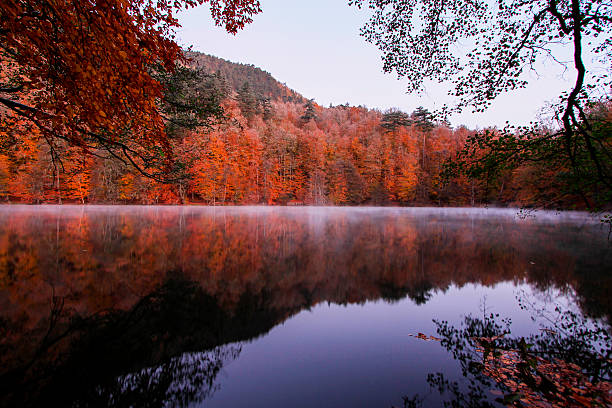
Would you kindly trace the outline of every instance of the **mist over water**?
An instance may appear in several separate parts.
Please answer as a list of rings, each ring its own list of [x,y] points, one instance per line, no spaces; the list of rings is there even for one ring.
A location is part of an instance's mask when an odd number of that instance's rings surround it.
[[[409,337],[417,332],[436,334],[432,318],[458,322],[464,315],[488,309],[512,318],[517,334],[539,330],[527,311],[519,309],[516,298],[528,298],[535,306],[552,309],[556,304],[608,323],[611,316],[611,251],[606,230],[593,215],[576,212],[521,212],[517,209],[318,207],[12,206],[0,206],[0,380],[2,405],[40,406],[51,400],[61,404],[184,406],[401,406],[402,396],[426,390],[426,375],[434,370],[460,377],[456,363],[439,344]]]

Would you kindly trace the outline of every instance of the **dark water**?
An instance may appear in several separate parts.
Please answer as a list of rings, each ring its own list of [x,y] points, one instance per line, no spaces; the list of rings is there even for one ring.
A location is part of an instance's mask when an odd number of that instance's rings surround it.
[[[411,337],[413,333],[437,334],[434,319],[460,324],[465,315],[492,311],[512,319],[513,334],[526,335],[540,330],[541,321],[532,319],[536,310],[552,311],[555,306],[587,316],[592,322],[609,323],[612,312],[610,297],[612,254],[606,231],[597,220],[581,213],[550,213],[518,214],[516,210],[472,209],[199,207],[1,206],[0,211],[0,404],[4,406],[110,406],[307,407],[401,407],[404,396],[423,395],[424,406],[438,406],[442,397],[430,389],[426,375],[437,372],[460,381],[463,377],[458,363],[441,343]],[[520,299],[530,307],[519,308]]]

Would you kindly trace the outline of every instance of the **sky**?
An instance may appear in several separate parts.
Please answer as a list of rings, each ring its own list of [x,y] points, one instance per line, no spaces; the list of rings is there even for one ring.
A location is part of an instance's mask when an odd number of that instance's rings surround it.
[[[423,95],[406,93],[406,81],[382,72],[381,54],[375,46],[366,42],[359,34],[360,29],[369,18],[368,11],[347,6],[348,0],[261,0],[262,13],[254,16],[254,22],[234,36],[215,26],[207,6],[202,6],[182,12],[178,17],[182,27],[176,32],[179,45],[235,62],[252,64],[270,73],[273,77],[299,93],[323,106],[348,103],[355,106],[361,105],[382,110],[397,108],[409,113],[421,105],[432,111],[451,101],[446,95],[445,85],[428,84]],[[517,125],[527,124],[541,116],[542,108],[557,100],[562,91],[570,89],[574,76],[571,70],[566,72],[559,66],[552,63],[540,66],[537,73],[528,73],[529,87],[501,95],[486,112],[475,115],[468,111],[449,118],[453,126],[465,125],[471,128],[494,126],[503,127],[506,122]]]

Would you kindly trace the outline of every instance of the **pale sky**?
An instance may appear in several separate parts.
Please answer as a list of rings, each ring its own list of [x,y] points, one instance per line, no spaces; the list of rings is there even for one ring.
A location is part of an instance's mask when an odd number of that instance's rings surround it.
[[[307,98],[313,98],[318,104],[326,106],[346,103],[384,110],[393,106],[409,113],[421,104],[432,111],[449,101],[443,86],[436,84],[428,85],[425,95],[405,94],[406,83],[393,74],[383,74],[379,50],[359,36],[359,30],[368,19],[367,11],[347,6],[347,0],[261,0],[263,13],[254,16],[254,22],[235,36],[226,33],[222,28],[214,26],[207,7],[203,6],[181,13],[178,18],[182,26],[176,34],[180,45],[235,62],[252,64],[270,73],[278,80]],[[562,91],[570,89],[574,74],[550,63],[536,74],[529,74],[530,82],[528,88],[500,96],[489,110],[480,114],[463,113],[451,118],[452,125],[466,125],[471,128],[481,128],[493,125],[502,127],[506,121],[516,124],[526,124],[536,119],[539,111],[549,102],[556,102]]]

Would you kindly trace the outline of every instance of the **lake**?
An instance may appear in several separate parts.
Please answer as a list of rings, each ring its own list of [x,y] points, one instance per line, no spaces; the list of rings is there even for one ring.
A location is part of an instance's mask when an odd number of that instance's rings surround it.
[[[491,313],[511,319],[513,336],[540,334],[553,317],[574,313],[588,325],[609,326],[612,309],[612,251],[607,230],[596,217],[576,212],[522,212],[515,209],[251,207],[51,206],[0,205],[0,403],[4,406],[54,406],[369,407],[437,406],[450,395],[439,391],[440,375],[457,385],[450,398],[469,394],[469,379],[453,350],[459,340],[448,327],[462,327],[470,316],[483,319]],[[495,406],[495,396],[485,385],[477,397]]]

